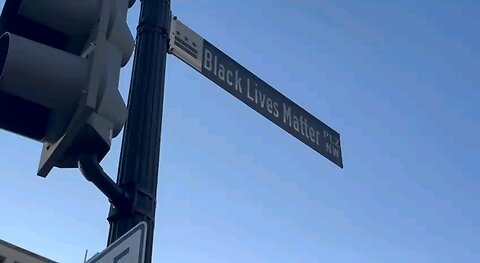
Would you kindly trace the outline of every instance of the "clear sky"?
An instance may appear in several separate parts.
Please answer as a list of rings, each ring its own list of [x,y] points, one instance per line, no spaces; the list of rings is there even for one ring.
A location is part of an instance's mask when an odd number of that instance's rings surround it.
[[[277,262],[399,263],[404,262],[480,262],[480,179],[477,165],[480,160],[480,61],[480,1],[361,1],[303,0],[211,1],[173,0],[173,13],[195,31],[341,134],[345,169],[341,169],[251,109],[173,56],[168,56],[168,62],[154,249],[154,262],[238,263]],[[105,248],[108,231],[107,215],[109,206],[106,198],[75,169],[65,170],[56,169],[45,179],[35,176],[42,145],[0,130],[0,210],[0,238],[31,250],[60,262],[81,262],[86,248],[90,255]],[[102,164],[111,177],[116,177],[121,139],[117,137],[109,154]],[[131,64],[122,70],[120,89],[125,99],[128,92]],[[138,0],[129,15],[129,24],[134,30],[138,17],[140,4]]]

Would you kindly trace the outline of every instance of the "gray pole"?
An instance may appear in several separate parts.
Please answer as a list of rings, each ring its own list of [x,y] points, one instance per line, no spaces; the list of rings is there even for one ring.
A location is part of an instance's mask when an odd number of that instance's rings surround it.
[[[108,241],[109,245],[141,221],[146,221],[148,226],[146,246],[145,263],[152,263],[152,253],[156,200],[162,119],[166,62],[171,14],[170,7],[170,0],[141,0],[141,11],[137,31],[136,46],[132,76],[128,102],[128,118],[125,128],[122,144],[117,183],[128,195],[133,201],[133,211],[126,211],[111,207],[109,216],[110,228]]]

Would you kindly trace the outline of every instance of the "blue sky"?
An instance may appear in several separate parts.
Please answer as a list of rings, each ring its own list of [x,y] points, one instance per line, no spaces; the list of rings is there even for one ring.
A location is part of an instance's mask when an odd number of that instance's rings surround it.
[[[240,263],[247,262],[361,262],[480,262],[480,177],[475,165],[480,161],[479,50],[480,1],[272,1],[183,1],[173,1],[173,13],[187,25],[261,78],[336,130],[341,134],[345,169],[341,169],[282,130],[174,57],[169,55],[167,74],[154,250],[154,262]],[[0,209],[0,238],[61,262],[81,262],[86,249],[92,254],[105,248],[108,230],[108,203],[106,198],[75,169],[65,170],[55,169],[46,180],[35,175],[42,145],[0,130],[0,164],[1,174]],[[102,165],[112,177],[116,176],[121,140],[118,136]],[[127,97],[131,68],[131,62],[122,72],[120,87],[123,97]],[[129,24],[133,30],[138,19],[139,3],[129,12]]]

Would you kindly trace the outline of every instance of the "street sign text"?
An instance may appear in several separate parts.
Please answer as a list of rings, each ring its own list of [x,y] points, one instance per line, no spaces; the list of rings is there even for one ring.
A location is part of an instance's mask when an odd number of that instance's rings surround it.
[[[339,133],[334,130],[262,80],[217,48],[194,32],[175,18],[172,23],[170,48],[171,52],[222,88],[301,141],[339,166],[343,168],[342,154]]]

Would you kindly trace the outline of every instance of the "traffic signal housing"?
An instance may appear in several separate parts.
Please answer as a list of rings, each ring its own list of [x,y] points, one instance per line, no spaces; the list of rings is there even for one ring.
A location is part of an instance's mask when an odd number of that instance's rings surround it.
[[[133,52],[134,40],[126,22],[127,10],[136,1],[126,0],[6,0],[0,19],[0,128],[42,143],[43,147],[37,174],[45,178],[54,166],[65,168],[77,167],[78,156],[82,154],[93,154],[101,161],[110,148],[112,138],[117,136],[123,127],[127,117],[127,109],[118,89],[120,69],[127,64]]]

